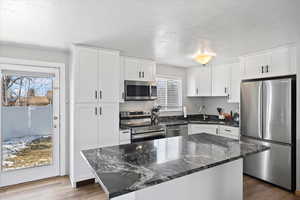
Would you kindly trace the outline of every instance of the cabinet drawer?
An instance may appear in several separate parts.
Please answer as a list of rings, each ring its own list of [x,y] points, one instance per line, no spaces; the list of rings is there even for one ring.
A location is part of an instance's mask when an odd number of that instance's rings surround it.
[[[235,127],[223,126],[219,126],[219,132],[220,136],[222,134],[228,135],[239,136],[239,128]]]
[[[130,142],[131,138],[131,130],[129,129],[127,130],[120,130],[119,134],[120,134],[119,138],[120,142],[123,141],[128,141],[129,140]]]

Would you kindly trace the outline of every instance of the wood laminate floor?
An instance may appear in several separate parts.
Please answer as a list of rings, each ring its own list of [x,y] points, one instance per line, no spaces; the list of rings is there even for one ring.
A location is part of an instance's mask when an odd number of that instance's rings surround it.
[[[77,189],[72,188],[68,179],[68,177],[56,177],[52,178],[18,185],[8,187],[4,188],[0,188],[0,200],[72,200],[106,200],[104,192],[101,189],[97,184],[92,184],[81,187]],[[300,198],[286,191],[282,190],[278,188],[249,177],[244,175],[244,200],[300,200]]]

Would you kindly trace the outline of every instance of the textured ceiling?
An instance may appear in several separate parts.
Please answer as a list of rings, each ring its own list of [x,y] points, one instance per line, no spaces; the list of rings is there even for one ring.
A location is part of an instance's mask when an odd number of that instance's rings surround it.
[[[161,63],[183,66],[191,66],[195,64],[190,57],[200,48],[204,46],[216,52],[219,58],[233,57],[247,53],[297,41],[300,36],[300,0],[294,0],[169,0],[58,0],[0,0],[0,41],[68,49],[72,43],[81,43],[119,50],[125,55],[153,59]]]

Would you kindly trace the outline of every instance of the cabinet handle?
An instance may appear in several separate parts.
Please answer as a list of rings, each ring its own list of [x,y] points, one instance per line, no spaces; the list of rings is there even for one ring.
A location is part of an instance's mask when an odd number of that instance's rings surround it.
[[[97,117],[98,112],[97,114],[97,107],[95,107],[94,112]]]
[[[139,72],[139,78],[141,78],[141,72]]]
[[[144,79],[144,72],[142,72],[142,76]]]
[[[218,128],[216,128],[216,132],[217,136],[219,133],[218,132]]]
[[[269,71],[269,67],[270,66],[266,65],[266,70],[267,74]]]
[[[226,95],[227,92],[227,88],[225,86],[224,91]]]
[[[102,99],[102,90],[100,90],[99,93],[100,99]]]
[[[197,96],[199,92],[198,88],[197,87],[196,92]]]
[[[100,105],[99,110],[99,115],[102,115],[102,107]]]
[[[95,98],[97,101],[98,97],[98,93],[96,89],[95,91]]]
[[[228,129],[224,129],[226,130],[225,131],[230,132],[232,131]]]
[[[261,73],[264,73],[264,66],[261,66]]]

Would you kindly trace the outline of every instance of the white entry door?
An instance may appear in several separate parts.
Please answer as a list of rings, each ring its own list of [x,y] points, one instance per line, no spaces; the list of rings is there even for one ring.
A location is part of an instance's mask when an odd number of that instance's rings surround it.
[[[36,180],[59,175],[59,129],[59,70],[54,68],[35,67],[15,65],[0,65],[1,75],[1,98],[0,102],[1,114],[0,143],[0,187],[10,185]]]

